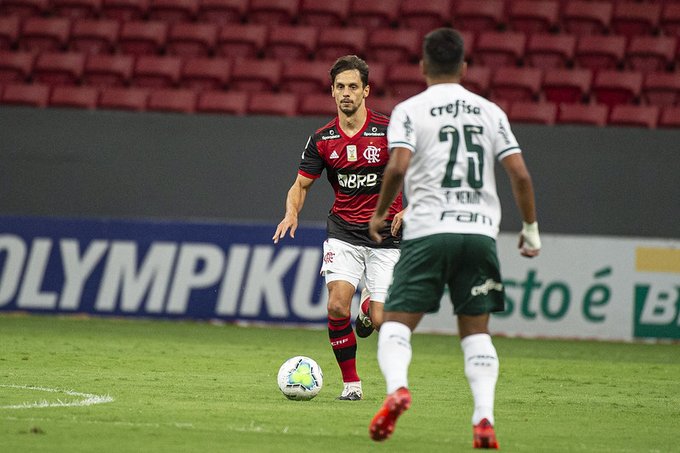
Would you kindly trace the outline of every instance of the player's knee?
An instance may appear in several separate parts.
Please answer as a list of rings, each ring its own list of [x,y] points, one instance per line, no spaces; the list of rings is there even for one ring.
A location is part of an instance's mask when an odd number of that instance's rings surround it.
[[[328,315],[335,318],[344,318],[350,316],[350,304],[340,300],[336,299],[329,299],[327,307]]]

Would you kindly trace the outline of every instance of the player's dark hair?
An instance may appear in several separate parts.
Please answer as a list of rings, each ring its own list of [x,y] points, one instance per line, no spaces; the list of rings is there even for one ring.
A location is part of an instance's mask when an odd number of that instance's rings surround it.
[[[334,85],[336,76],[342,72],[349,70],[359,70],[361,80],[365,88],[368,84],[369,80],[369,66],[364,60],[355,55],[347,55],[342,57],[338,58],[330,70],[330,76],[332,84]]]
[[[439,28],[425,35],[423,43],[423,60],[427,74],[432,77],[458,74],[461,69],[464,59],[464,43],[461,34],[457,31],[451,28]]]

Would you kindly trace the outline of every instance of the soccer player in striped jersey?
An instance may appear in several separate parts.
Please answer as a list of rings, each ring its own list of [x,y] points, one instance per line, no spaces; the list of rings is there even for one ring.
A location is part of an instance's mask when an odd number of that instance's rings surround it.
[[[278,225],[273,238],[275,244],[288,233],[293,238],[298,225],[298,214],[313,183],[326,171],[326,176],[336,195],[327,220],[328,237],[323,246],[324,252],[321,272],[325,278],[328,290],[328,326],[329,340],[343,377],[343,390],[338,399],[353,401],[362,399],[363,391],[356,367],[356,337],[351,324],[351,302],[359,284],[363,279],[366,291],[362,295],[360,312],[356,324],[356,335],[365,337],[382,324],[383,305],[392,276],[392,269],[399,256],[400,231],[402,203],[400,195],[391,203],[385,217],[387,222],[381,232],[385,239],[381,244],[376,244],[368,235],[368,223],[375,208],[388,158],[386,131],[389,120],[387,116],[367,108],[365,102],[370,92],[368,64],[357,56],[349,55],[338,59],[330,70],[331,92],[337,106],[337,116],[310,136],[301,157],[297,176],[287,195],[285,216]]]

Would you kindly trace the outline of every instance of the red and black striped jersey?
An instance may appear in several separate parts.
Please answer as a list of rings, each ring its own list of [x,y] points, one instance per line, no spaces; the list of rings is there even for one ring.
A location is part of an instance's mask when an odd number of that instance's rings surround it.
[[[324,168],[335,195],[335,200],[329,214],[329,236],[344,240],[357,245],[377,245],[368,239],[368,223],[376,207],[384,172],[389,158],[386,134],[389,117],[368,109],[366,121],[362,129],[352,137],[347,136],[340,127],[337,117],[310,136],[302,156],[298,172],[305,177],[315,179],[320,177]],[[400,194],[390,208],[387,220],[391,221],[395,214],[402,209],[402,199]],[[346,235],[352,230],[351,238]]]

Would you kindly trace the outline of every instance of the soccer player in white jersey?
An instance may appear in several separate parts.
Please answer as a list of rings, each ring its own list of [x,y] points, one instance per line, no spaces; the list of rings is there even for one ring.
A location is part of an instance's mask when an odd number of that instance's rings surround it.
[[[387,398],[370,423],[369,431],[372,439],[380,442],[391,435],[398,417],[410,406],[411,396],[408,387],[408,370],[411,359],[411,335],[425,313],[438,311],[445,286],[449,288],[465,360],[464,369],[474,400],[473,423],[473,447],[478,448],[498,448],[494,427],[494,398],[499,365],[488,327],[490,313],[504,310],[504,294],[496,248],[501,213],[494,175],[494,162],[499,161],[509,176],[514,197],[523,221],[519,242],[520,253],[527,257],[537,256],[540,247],[532,181],[505,113],[495,104],[465,89],[459,84],[465,69],[462,35],[451,28],[442,28],[430,32],[424,39],[421,65],[428,87],[425,91],[397,105],[392,113],[388,129],[388,143],[391,153],[376,210],[369,224],[369,232],[376,241],[382,240],[381,231],[391,202],[403,186],[409,207],[405,214],[401,257],[394,270],[393,283],[389,290],[378,342],[378,361],[387,385]]]

